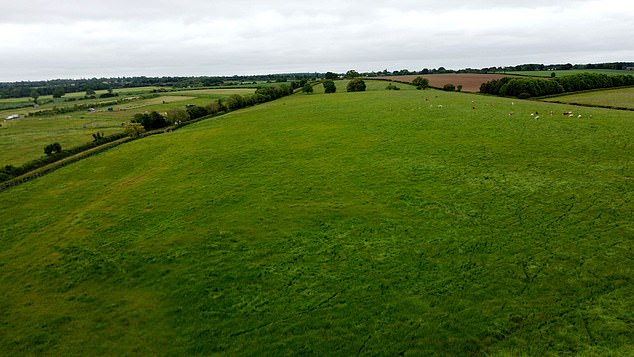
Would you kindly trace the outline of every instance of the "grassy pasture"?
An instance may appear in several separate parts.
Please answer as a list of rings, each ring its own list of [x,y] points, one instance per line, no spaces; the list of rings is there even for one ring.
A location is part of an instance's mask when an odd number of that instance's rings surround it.
[[[504,74],[515,75],[527,76],[538,77],[550,77],[553,72],[559,77],[564,76],[581,74],[582,73],[597,73],[611,75],[619,74],[630,75],[634,74],[634,71],[621,70],[599,69],[588,69],[586,70],[566,70],[544,71],[516,71],[504,72]]]
[[[192,125],[178,131],[126,144],[0,194],[0,349],[9,355],[49,354],[54,355],[300,355],[628,355],[634,347],[633,260],[634,162],[634,113],[589,108],[593,118],[580,120],[544,113],[566,111],[566,105],[426,90],[376,91],[344,94],[338,82],[338,93],[330,95],[297,95]],[[529,115],[537,110],[542,114],[539,121]]]
[[[634,88],[620,88],[616,89],[613,89],[587,92],[553,97],[544,99],[544,101],[552,102],[556,101],[564,103],[577,103],[587,105],[609,106],[634,109]]]
[[[395,85],[401,89],[399,90],[415,90],[417,89],[413,86],[406,84],[380,80],[373,80],[363,79],[366,84],[366,91],[385,91],[387,86],[390,84]],[[336,93],[342,93],[346,92],[348,83],[351,81],[349,80],[336,80],[334,81],[336,88]],[[324,88],[321,83],[317,84],[313,87],[314,91],[313,95],[314,94],[324,94]]]
[[[107,135],[116,133],[121,131],[121,123],[131,120],[134,114],[155,111],[162,113],[175,108],[185,108],[185,104],[205,105],[216,99],[227,97],[232,94],[242,94],[253,93],[255,89],[210,89],[208,90],[192,90],[161,93],[160,97],[144,99],[139,98],[112,105],[113,111],[108,111],[106,107],[98,108],[96,113],[88,113],[84,110],[52,116],[28,117],[12,121],[0,122],[0,165],[19,165],[42,156],[44,147],[54,142],[59,142],[64,148],[79,145],[93,140],[92,134],[98,131]],[[134,96],[151,90],[156,87],[143,87],[137,88],[121,89],[119,97]],[[25,115],[36,109],[30,108],[14,110],[0,111],[1,119],[15,113]],[[60,107],[71,107],[78,102],[62,102],[55,104],[47,104],[38,109],[49,109],[56,105]],[[112,97],[89,102],[94,103],[113,101]]]

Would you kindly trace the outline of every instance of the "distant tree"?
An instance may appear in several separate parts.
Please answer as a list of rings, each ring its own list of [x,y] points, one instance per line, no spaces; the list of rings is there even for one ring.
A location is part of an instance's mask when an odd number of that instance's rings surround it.
[[[336,86],[333,80],[325,80],[323,83],[325,93],[335,93],[336,91]]]
[[[313,93],[314,90],[312,85],[310,83],[306,83],[303,87],[302,91],[307,94]]]
[[[411,83],[417,87],[417,89],[425,89],[429,87],[429,81],[427,78],[419,77],[421,76],[417,77]]]
[[[463,87],[463,86],[462,84],[458,84],[456,88],[456,91],[461,92]]]
[[[86,96],[95,96],[96,94],[96,92],[95,91],[91,89],[87,89],[85,93]]]
[[[64,96],[65,94],[65,89],[62,87],[55,87],[53,90],[52,94],[53,98],[60,98]]]
[[[93,139],[93,141],[96,142],[103,140],[104,136],[104,133],[102,132],[92,133]]]
[[[30,93],[30,98],[31,96],[34,100],[34,103],[37,103],[38,99],[40,95],[38,91],[36,89],[32,89]]]
[[[190,117],[186,110],[180,109],[173,109],[168,111],[165,120],[171,125],[177,125],[183,122],[189,121]]]
[[[47,155],[51,155],[55,153],[60,153],[62,150],[62,148],[60,144],[56,142],[56,143],[51,144],[47,145],[44,149],[45,154]]]
[[[216,114],[225,110],[224,106],[222,104],[220,101],[216,101],[209,104],[205,107],[207,110],[209,114]],[[257,102],[257,96],[254,95],[253,98],[254,101]],[[189,119],[189,114],[188,117]]]
[[[448,91],[455,91],[455,85],[450,83],[449,84],[445,84],[443,87],[443,90]]]
[[[350,79],[360,77],[360,75],[357,71],[353,70],[346,71],[345,78]]]
[[[366,85],[364,81],[362,79],[358,78],[354,78],[348,83],[347,88],[347,92],[358,92],[365,91],[366,89]]]
[[[332,72],[327,72],[325,75],[325,79],[330,80],[334,80],[338,79],[338,75]]]
[[[556,73],[554,72],[553,71],[550,75],[551,78],[555,78],[556,77]]]
[[[190,106],[186,110],[189,115],[190,119],[197,119],[205,116],[210,114],[210,112],[206,109],[208,108],[197,106]]]
[[[237,94],[234,94],[227,98],[226,104],[227,103],[228,110],[236,110],[244,107],[245,103],[244,99],[241,95]]]
[[[142,114],[135,114],[132,122],[141,124],[145,130],[152,130],[162,128],[168,125],[168,123],[162,115],[155,111],[154,111],[149,114],[146,113]]]
[[[132,137],[139,137],[145,130],[143,126],[139,123],[131,122],[132,123],[127,123],[124,127],[124,133],[129,136]]]
[[[400,87],[397,86],[392,83],[389,83],[387,87],[386,86],[386,90],[400,90]]]

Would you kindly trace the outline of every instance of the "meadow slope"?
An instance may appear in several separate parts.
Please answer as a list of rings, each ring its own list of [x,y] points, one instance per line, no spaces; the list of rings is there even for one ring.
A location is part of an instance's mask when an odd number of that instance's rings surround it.
[[[0,194],[0,349],[9,355],[299,355],[482,355],[629,354],[634,348],[633,258],[634,213],[634,113],[591,108],[582,110],[593,119],[575,119],[561,116],[570,106],[437,91],[406,90],[297,95],[198,123],[174,132],[126,144]],[[529,116],[538,110],[540,119]]]

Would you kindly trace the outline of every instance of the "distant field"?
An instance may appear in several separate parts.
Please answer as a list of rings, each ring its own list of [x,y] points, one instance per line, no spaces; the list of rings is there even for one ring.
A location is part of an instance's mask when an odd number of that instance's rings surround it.
[[[577,119],[547,113],[568,111],[569,105],[430,90],[385,91],[386,82],[372,82],[367,93],[345,93],[342,82],[336,94],[299,94],[194,124],[179,130],[126,144],[0,193],[0,350],[2,355],[91,356],[297,356],[631,356],[634,349],[634,219],[634,112],[584,107],[593,119]]]
[[[214,98],[226,97],[235,94],[242,95],[253,94],[256,90],[252,88],[236,88],[234,89],[209,89],[187,90],[181,90],[173,92],[173,94],[182,95],[204,96]]]
[[[580,70],[540,71],[517,71],[505,72],[505,74],[512,75],[528,76],[539,77],[550,77],[554,72],[558,76],[576,75],[582,73],[601,73],[610,75],[617,74],[623,74],[634,75],[634,71],[619,70],[597,69],[590,69],[586,70]]]
[[[417,77],[427,78],[431,87],[441,88],[446,84],[462,85],[462,91],[467,92],[479,92],[481,84],[495,79],[499,79],[504,77],[508,77],[508,75],[494,74],[481,74],[463,73],[459,74],[441,74],[419,75],[395,76],[381,77],[381,78],[410,83]]]
[[[546,101],[551,102],[574,103],[589,105],[606,106],[626,108],[634,109],[634,88],[622,88],[618,89],[613,89],[573,94],[543,99]]]
[[[185,109],[186,104],[205,105],[216,99],[226,97],[235,93],[244,94],[253,93],[255,89],[215,89],[162,92],[159,97],[145,99],[141,98],[134,99],[137,95],[146,94],[159,87],[142,87],[117,90],[119,97],[93,100],[68,102],[58,101],[54,103],[43,105],[39,108],[26,108],[0,111],[0,165],[19,165],[44,155],[43,148],[50,143],[58,142],[65,148],[79,145],[93,140],[92,133],[102,132],[106,135],[121,132],[120,124],[131,120],[134,114],[155,111],[163,113],[176,108]],[[31,117],[24,117],[30,112],[49,109],[56,107],[72,107],[76,104],[84,104],[91,105],[118,100],[127,97],[133,99],[120,103],[111,105],[112,111],[105,107],[97,107],[97,111],[90,114],[83,110],[58,115]],[[11,121],[3,121],[11,114],[21,114],[22,118]],[[3,100],[7,103],[28,100],[28,97],[12,100]]]
[[[389,81],[378,80],[364,79],[364,81],[366,84],[366,91],[385,91],[387,86],[391,83]],[[350,80],[337,80],[334,81],[336,88],[336,93],[347,92],[347,86]],[[313,87],[314,89],[314,94],[324,94],[324,88],[322,84],[318,84]],[[415,90],[415,87],[407,84],[400,84],[396,83],[397,88],[398,86],[402,90]],[[395,83],[392,83],[394,85]]]
[[[106,135],[121,132],[120,120],[114,119],[100,119],[87,115],[72,115],[48,117],[31,117],[1,123],[0,132],[0,165],[12,165],[17,166],[44,155],[44,146],[56,142],[60,143],[64,149],[92,141],[92,133],[102,132]]]

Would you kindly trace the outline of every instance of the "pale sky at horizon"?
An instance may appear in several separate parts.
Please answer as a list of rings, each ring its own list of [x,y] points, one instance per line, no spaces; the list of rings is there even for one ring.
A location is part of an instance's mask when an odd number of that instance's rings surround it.
[[[412,1],[343,1],[323,0],[318,2],[276,1],[257,2],[240,0],[223,1],[182,0],[178,2],[162,0],[112,0],[107,2],[90,0],[52,1],[33,0],[21,1],[0,0],[0,82],[27,80],[131,76],[183,76],[284,73],[295,72],[344,72],[350,69],[365,71],[435,68],[442,67],[455,69],[514,65],[526,63],[586,63],[634,61],[634,42],[631,38],[633,12],[622,1],[612,0],[523,1],[479,0]]]

